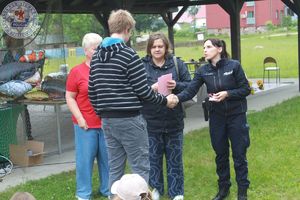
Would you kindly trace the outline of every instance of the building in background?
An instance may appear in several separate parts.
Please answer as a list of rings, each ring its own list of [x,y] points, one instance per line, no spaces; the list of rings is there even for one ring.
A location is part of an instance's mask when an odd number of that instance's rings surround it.
[[[265,0],[263,1],[257,1],[245,2],[241,10],[240,15],[240,24],[242,33],[249,33],[258,31],[262,32],[266,30],[266,24],[271,23],[274,25],[280,25],[284,16],[293,14],[285,5],[281,0]],[[230,21],[229,16],[218,4],[206,5],[206,21],[207,29],[208,33],[213,34],[219,34],[230,33]]]
[[[198,6],[198,12],[195,16],[191,15],[188,11],[184,12],[183,14],[178,21],[177,24],[182,24],[186,23],[196,27],[197,28],[206,28],[206,5],[200,5],[202,6]],[[177,13],[172,16],[175,17]]]

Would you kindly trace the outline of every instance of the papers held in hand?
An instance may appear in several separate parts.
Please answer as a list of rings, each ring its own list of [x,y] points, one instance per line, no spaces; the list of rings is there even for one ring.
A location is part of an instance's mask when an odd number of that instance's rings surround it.
[[[219,100],[214,97],[215,96],[210,96],[212,97],[209,97],[209,101],[216,101]]]
[[[171,81],[172,79],[172,73],[167,74],[163,75],[162,76],[158,78],[158,93],[159,93],[166,96],[170,94],[171,94],[171,90],[168,89],[167,85],[168,81]]]

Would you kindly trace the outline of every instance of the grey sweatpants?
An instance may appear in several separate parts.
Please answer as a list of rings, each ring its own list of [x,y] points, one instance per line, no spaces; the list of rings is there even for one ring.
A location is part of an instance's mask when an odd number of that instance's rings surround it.
[[[138,174],[144,178],[148,183],[150,166],[149,159],[149,150],[148,135],[146,127],[146,123],[142,115],[137,115],[139,116],[124,118],[102,118],[102,125],[105,135],[107,146],[109,165],[110,170],[109,173],[109,183],[110,189],[114,182],[120,179],[124,173],[127,158],[132,173]]]

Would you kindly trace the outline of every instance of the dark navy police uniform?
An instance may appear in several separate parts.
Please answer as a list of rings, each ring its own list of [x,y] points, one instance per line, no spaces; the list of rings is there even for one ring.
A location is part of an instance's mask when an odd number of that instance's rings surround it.
[[[246,117],[247,105],[246,95],[247,97],[250,93],[250,88],[244,72],[239,62],[235,60],[227,59],[222,59],[214,66],[210,63],[209,63],[199,68],[196,73],[194,78],[187,89],[178,95],[179,100],[182,102],[191,99],[198,91],[201,86],[205,83],[207,87],[207,92],[212,94],[222,91],[227,91],[229,96],[220,102],[210,102],[209,109],[209,119],[211,142],[213,148],[216,154],[216,162],[217,168],[216,170],[219,177],[218,183],[220,188],[228,187],[231,185],[230,178],[229,153],[229,147],[231,143],[232,154],[236,176],[236,180],[239,188],[247,189],[250,183],[248,179],[248,167],[246,155],[246,151],[250,144],[249,133],[249,128]]]

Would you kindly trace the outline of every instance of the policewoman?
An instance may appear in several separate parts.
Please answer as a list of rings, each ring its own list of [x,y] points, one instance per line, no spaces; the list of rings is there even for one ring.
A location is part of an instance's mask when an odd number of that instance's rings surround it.
[[[209,120],[211,143],[216,155],[215,159],[219,190],[217,194],[213,199],[218,200],[225,199],[229,194],[229,190],[231,185],[230,176],[229,151],[229,146],[231,146],[234,165],[238,187],[238,200],[247,200],[247,190],[250,183],[248,179],[248,164],[246,156],[247,149],[250,145],[249,132],[249,128],[246,117],[247,105],[246,96],[250,95],[250,88],[244,72],[239,62],[235,60],[230,60],[226,49],[226,45],[223,40],[215,39],[208,39],[204,41],[204,55],[208,64],[201,66],[197,71],[189,87],[177,95],[179,101],[183,102],[188,100],[195,96],[201,86],[205,83],[207,87],[207,92],[209,96]]]

